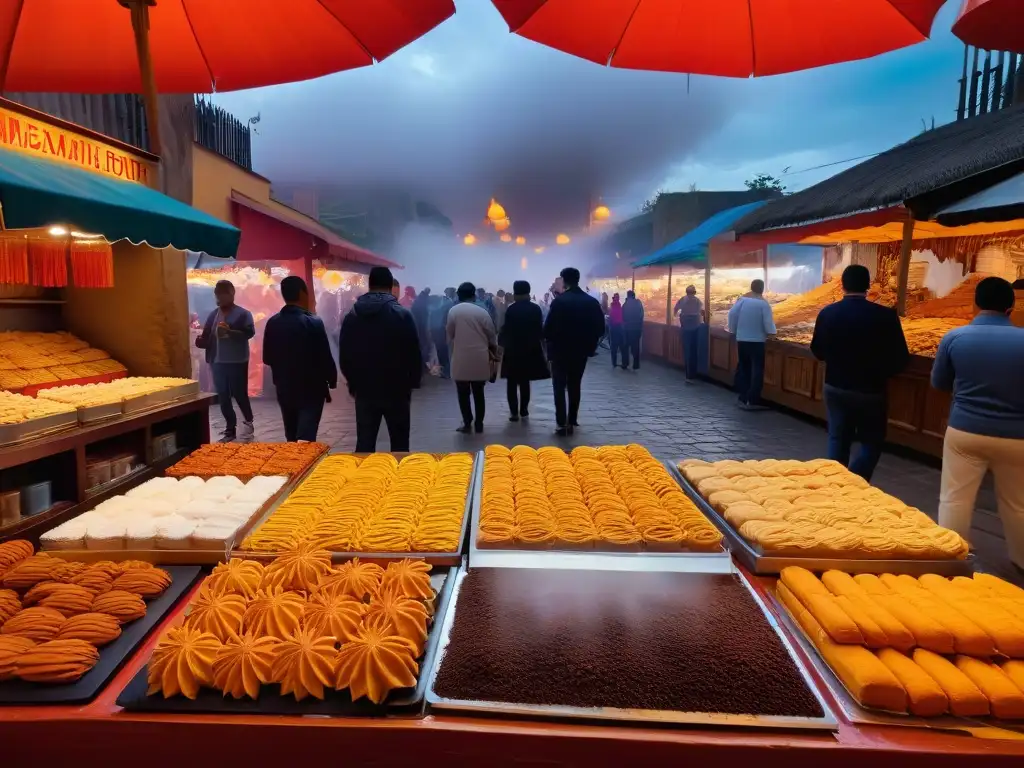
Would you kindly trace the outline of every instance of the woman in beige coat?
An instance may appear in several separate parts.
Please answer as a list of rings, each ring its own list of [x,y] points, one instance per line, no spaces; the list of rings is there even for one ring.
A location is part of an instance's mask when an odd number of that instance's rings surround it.
[[[459,302],[449,311],[446,328],[446,332],[451,358],[451,378],[455,379],[463,424],[457,431],[463,433],[471,433],[474,423],[477,432],[482,432],[485,413],[484,386],[491,377],[491,359],[497,357],[497,343],[494,325],[487,310],[474,302],[475,286],[468,282],[460,285],[457,292]],[[475,419],[470,400],[472,395],[475,407]]]

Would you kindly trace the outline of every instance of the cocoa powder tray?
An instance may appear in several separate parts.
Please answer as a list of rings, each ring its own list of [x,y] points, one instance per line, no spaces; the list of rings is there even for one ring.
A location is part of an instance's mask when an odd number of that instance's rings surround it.
[[[430,670],[426,700],[431,709],[486,715],[652,725],[773,729],[838,730],[837,720],[785,633],[759,596],[743,578],[734,574],[623,572],[498,568],[471,569],[464,567],[456,575],[452,603],[444,618],[434,667]],[[710,619],[715,631],[694,629]],[[746,704],[761,714],[744,714]],[[661,708],[635,705],[642,703],[659,703]],[[478,580],[467,589],[467,579]]]
[[[748,542],[703,496],[683,475],[674,462],[666,462],[666,467],[684,491],[712,523],[721,531],[733,556],[751,572],[758,575],[778,575],[783,567],[794,565],[814,571],[836,570],[849,573],[885,573],[913,575],[936,574],[948,577],[969,576],[974,572],[974,555],[970,554],[964,559],[929,560],[833,558],[767,554],[759,547]]]

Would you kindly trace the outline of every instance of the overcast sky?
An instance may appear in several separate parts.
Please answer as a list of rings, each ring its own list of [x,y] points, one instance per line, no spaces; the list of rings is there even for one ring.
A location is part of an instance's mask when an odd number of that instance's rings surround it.
[[[807,169],[884,150],[921,132],[923,120],[945,123],[954,118],[963,47],[949,32],[958,3],[949,1],[936,21],[932,41],[871,60],[770,78],[730,80],[671,74],[637,72],[600,67],[512,35],[492,5],[484,0],[457,0],[457,14],[432,32],[378,65],[302,83],[214,96],[214,100],[242,119],[261,113],[254,142],[255,170],[278,182],[328,182],[343,185],[397,185],[435,202],[463,229],[480,222],[491,194],[505,202],[517,230],[539,233],[561,227],[600,196],[620,219],[636,212],[643,199],[658,190],[684,191],[693,183],[701,190],[741,189],[744,180],[760,172],[781,176],[790,189],[801,189],[849,165]]]

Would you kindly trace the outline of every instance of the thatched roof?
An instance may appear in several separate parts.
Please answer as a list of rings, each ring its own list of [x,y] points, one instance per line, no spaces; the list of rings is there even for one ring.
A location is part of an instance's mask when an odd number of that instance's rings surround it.
[[[1024,160],[1024,104],[992,113],[949,124],[927,132],[802,191],[771,202],[740,220],[735,227],[738,233],[749,233],[777,228],[797,226],[900,205],[906,200],[1002,165]]]

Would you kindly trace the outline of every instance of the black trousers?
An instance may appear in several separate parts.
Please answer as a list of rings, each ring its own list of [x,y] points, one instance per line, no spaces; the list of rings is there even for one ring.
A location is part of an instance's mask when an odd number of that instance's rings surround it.
[[[587,358],[552,362],[552,376],[557,427],[563,428],[568,425],[575,426],[578,422],[578,415],[581,398],[581,384],[586,365]]]
[[[312,442],[316,441],[325,401],[321,399],[301,401],[303,400],[278,399],[279,405],[282,415],[285,437],[288,442],[305,441]]]
[[[507,398],[511,415],[527,415],[531,394],[530,380],[526,379],[521,380],[510,378],[507,381]]]
[[[741,404],[759,405],[763,386],[766,346],[765,342],[737,342],[737,368],[735,373],[734,386]]]
[[[484,389],[486,382],[482,381],[456,381],[458,399],[464,425],[468,425],[474,422],[473,410],[475,406],[476,416],[475,421],[476,425],[482,425],[485,417],[485,402]],[[473,407],[471,407],[471,393],[472,395]]]
[[[409,452],[411,417],[411,398],[409,394],[387,397],[366,396],[356,394],[355,402],[357,437],[356,452],[369,453],[376,451],[376,443],[381,421],[385,421],[389,434],[391,452]]]
[[[624,328],[620,323],[615,325],[610,325],[608,335],[612,366],[616,368],[618,355],[621,354],[623,367],[628,366],[628,347],[626,343],[626,334]]]
[[[625,332],[625,343],[623,347],[622,360],[622,365],[624,368],[629,366],[629,357],[632,353],[633,361],[633,370],[638,369],[640,365],[640,354],[642,330],[635,330],[627,329]]]

